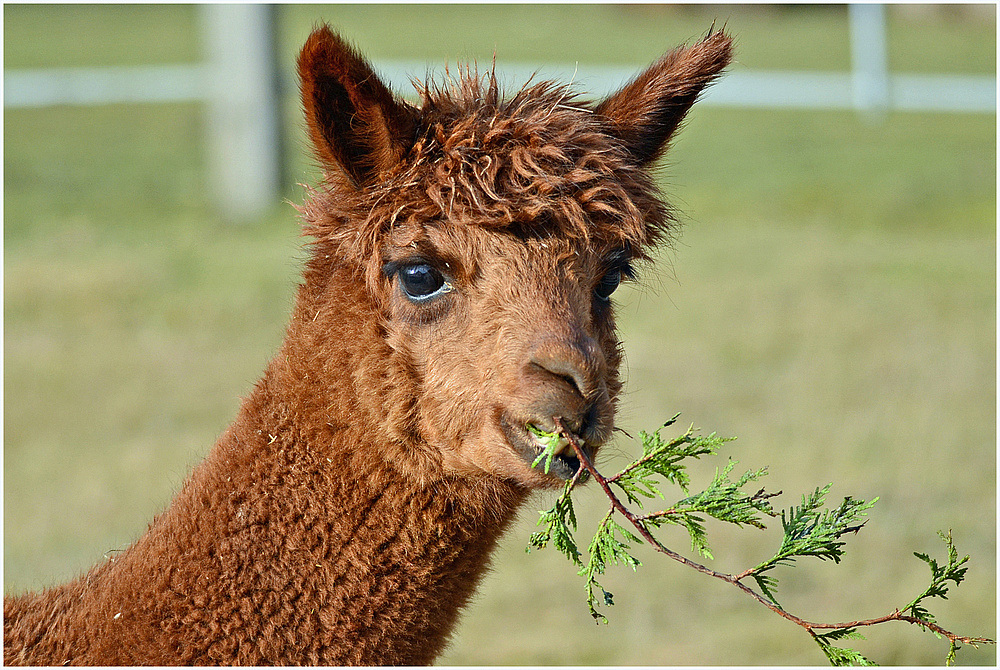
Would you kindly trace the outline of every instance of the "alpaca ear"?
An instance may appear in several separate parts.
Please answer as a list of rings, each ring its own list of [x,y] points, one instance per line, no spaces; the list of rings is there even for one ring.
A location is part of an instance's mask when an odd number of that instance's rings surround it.
[[[631,82],[599,104],[595,111],[603,117],[607,132],[620,141],[639,166],[644,166],[653,162],[665,151],[671,137],[704,88],[713,82],[732,59],[732,39],[721,32],[715,32],[693,46],[679,48],[664,56]]]
[[[368,62],[327,26],[314,30],[303,47],[298,60],[302,99],[309,133],[318,156],[327,170],[341,169],[355,188],[360,188],[375,183],[381,173],[395,165],[413,145],[416,127],[417,110],[398,100],[376,75]]]

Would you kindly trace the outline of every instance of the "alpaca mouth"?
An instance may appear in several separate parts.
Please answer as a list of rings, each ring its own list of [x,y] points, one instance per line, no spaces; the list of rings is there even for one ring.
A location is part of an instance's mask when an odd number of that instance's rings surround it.
[[[544,472],[549,472],[554,464],[569,466],[574,475],[580,466],[580,460],[570,440],[563,433],[549,433],[530,423],[526,425],[527,431],[534,443],[536,455],[531,464],[533,468],[540,469]],[[581,437],[573,435],[577,442],[583,449],[586,445]]]
[[[551,433],[530,422],[518,425],[509,421],[504,417],[501,421],[501,426],[515,452],[531,467],[540,472],[566,480],[574,476],[581,466],[573,446],[565,436]],[[585,449],[587,446],[582,438],[574,435],[579,445]],[[552,440],[557,440],[550,451],[551,457],[545,453],[550,446]]]

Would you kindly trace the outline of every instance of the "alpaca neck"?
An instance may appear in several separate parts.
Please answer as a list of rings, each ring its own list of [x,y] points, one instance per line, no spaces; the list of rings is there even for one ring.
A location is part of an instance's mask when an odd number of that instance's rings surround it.
[[[400,449],[365,418],[370,413],[352,400],[350,379],[331,384],[327,375],[303,362],[312,334],[295,332],[295,317],[286,344],[243,405],[237,418],[191,475],[171,505],[134,545],[70,585],[5,602],[5,659],[19,662],[114,664],[323,664],[406,665],[430,663],[438,654],[488,562],[491,551],[525,496],[521,489],[493,477],[457,478],[425,470],[413,475],[386,456]],[[21,636],[34,638],[30,648],[17,642]]]
[[[243,556],[244,565],[272,573],[264,580],[279,612],[289,611],[289,622],[277,624],[273,613],[264,626],[280,625],[295,648],[283,648],[277,638],[274,653],[254,660],[295,662],[304,659],[325,664],[406,665],[430,663],[447,641],[448,635],[488,563],[489,555],[524,497],[521,491],[489,477],[474,481],[443,477],[432,481],[408,476],[378,456],[386,447],[364,435],[362,430],[335,417],[307,430],[295,423],[266,427],[268,417],[276,422],[303,403],[267,396],[267,379],[258,387],[259,401],[272,411],[258,414],[265,419],[257,428],[237,426],[231,434],[231,447],[253,463],[237,468],[244,479],[247,472],[267,473],[254,496],[248,495],[229,510],[236,532],[229,531],[231,547],[220,547],[220,552]],[[248,543],[240,537],[258,528],[281,528]],[[261,546],[269,547],[272,565],[258,566]],[[249,479],[238,487],[241,492],[253,486]]]
[[[200,653],[184,660],[211,664],[234,659],[240,664],[317,662],[322,664],[407,665],[430,663],[446,642],[460,610],[473,591],[498,537],[512,518],[522,494],[494,480],[443,479],[423,484],[371,454],[383,448],[353,427],[333,420],[305,427],[292,419],[302,404],[269,392],[270,378],[264,378],[234,424],[189,482],[177,503],[165,516],[161,537],[174,546],[156,542],[154,553],[171,552],[171,568],[151,596],[159,599],[164,590],[183,595],[168,608],[155,604],[171,623],[171,636],[191,635],[184,648]],[[206,632],[227,630],[238,624],[247,640],[236,647],[226,634],[214,640]],[[185,623],[197,612],[203,625],[190,629]],[[199,521],[200,529],[190,529],[191,518]]]

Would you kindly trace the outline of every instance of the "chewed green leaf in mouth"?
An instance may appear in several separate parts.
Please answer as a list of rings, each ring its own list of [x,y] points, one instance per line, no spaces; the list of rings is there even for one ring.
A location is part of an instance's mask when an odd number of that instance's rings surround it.
[[[530,467],[535,468],[544,460],[543,472],[548,475],[553,458],[568,449],[572,454],[572,446],[567,438],[559,432],[547,432],[528,422],[525,427],[533,437],[540,451]]]

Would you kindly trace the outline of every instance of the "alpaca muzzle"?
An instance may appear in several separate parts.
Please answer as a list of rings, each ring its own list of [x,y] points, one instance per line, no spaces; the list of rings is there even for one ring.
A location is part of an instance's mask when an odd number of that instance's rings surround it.
[[[530,423],[539,429],[548,432],[557,431],[554,419],[559,417],[565,427],[579,438],[580,442],[594,449],[610,439],[614,418],[614,409],[608,389],[609,368],[603,351],[595,339],[578,332],[574,338],[547,337],[540,339],[530,351],[529,359],[524,372],[525,378],[531,380],[535,390],[535,400],[526,407]]]

